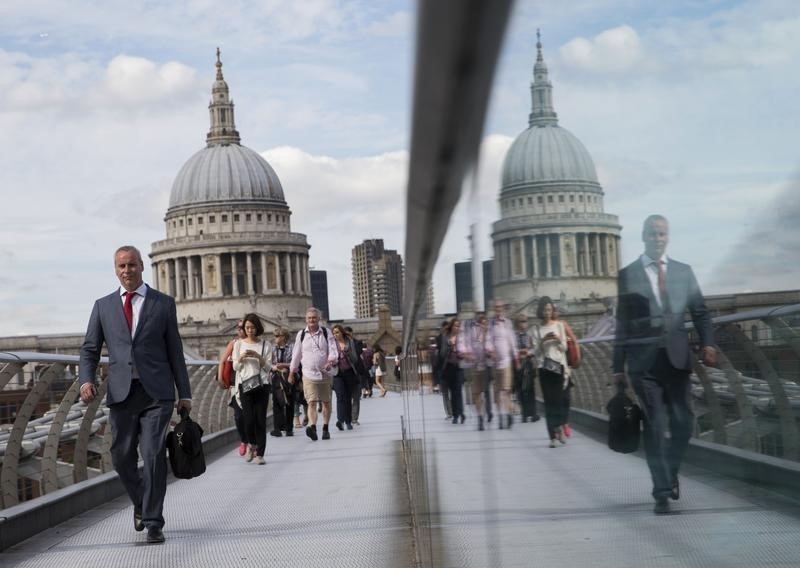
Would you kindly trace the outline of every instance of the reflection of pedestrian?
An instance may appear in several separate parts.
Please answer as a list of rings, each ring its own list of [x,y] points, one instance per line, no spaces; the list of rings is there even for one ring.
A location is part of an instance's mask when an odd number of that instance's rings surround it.
[[[381,392],[380,396],[385,397],[387,393],[387,389],[385,387],[385,379],[387,371],[386,366],[385,352],[383,350],[377,343],[373,347],[373,363],[375,370],[375,383],[379,388]]]
[[[519,368],[519,362],[514,333],[511,323],[505,315],[505,304],[499,300],[495,300],[494,305],[495,316],[490,321],[487,334],[486,347],[486,354],[492,361],[495,396],[499,417],[497,426],[501,429],[512,427],[513,422],[511,392],[513,387],[513,379],[514,369]],[[503,422],[503,410],[506,414],[506,423]]]
[[[442,351],[445,338],[446,330],[449,324],[448,320],[441,323],[440,334],[435,337],[435,348],[431,358],[433,363],[434,391],[441,393],[446,419],[452,418],[452,411],[449,391],[445,383],[444,385],[443,368],[440,355]]]
[[[468,382],[478,421],[477,429],[480,431],[484,430],[484,413],[488,411],[488,417],[491,421],[491,400],[489,396],[489,384],[490,374],[486,367],[485,347],[487,324],[485,313],[480,312],[475,314],[475,319],[468,323],[462,333],[465,343],[468,347],[468,354],[464,365],[469,378]]]
[[[528,331],[528,320],[526,315],[519,315],[516,319],[516,335],[517,345],[520,361],[520,368],[515,371],[515,390],[519,399],[521,419],[524,424],[530,418],[534,423],[540,419],[536,412],[535,387],[536,372],[534,362],[534,342]]]
[[[546,424],[551,448],[556,448],[556,442],[567,443],[562,428],[564,421],[563,403],[564,391],[568,381],[568,369],[566,357],[567,339],[563,323],[555,318],[555,309],[552,301],[548,296],[544,296],[539,299],[537,310],[537,315],[541,321],[535,330],[536,347],[535,352],[538,363],[538,371],[544,404]]]
[[[644,446],[653,484],[652,494],[656,501],[654,510],[657,514],[669,512],[669,498],[676,499],[680,497],[678,472],[689,441],[693,425],[693,414],[690,403],[690,377],[692,362],[684,317],[688,309],[701,342],[703,362],[712,366],[716,361],[710,315],[691,267],[667,257],[665,253],[669,237],[668,220],[661,215],[652,215],[645,220],[642,235],[645,251],[638,259],[618,273],[618,308],[613,362],[614,380],[621,387],[626,384],[626,375],[640,402],[644,417]],[[670,437],[666,439],[664,427],[668,420]]]
[[[110,362],[106,396],[112,433],[111,455],[114,467],[134,506],[134,524],[137,531],[147,529],[147,543],[164,543],[162,512],[167,482],[166,435],[175,402],[176,387],[179,395],[178,410],[191,410],[191,390],[178,328],[174,299],[151,288],[142,282],[143,262],[140,252],[134,246],[122,246],[114,254],[115,269],[121,288],[95,302],[80,353],[80,399],[87,404],[96,397],[96,371],[104,344],[107,348]],[[145,463],[141,474],[138,463],[140,459]]]
[[[465,347],[460,335],[460,321],[454,317],[449,323],[445,333],[441,351],[439,353],[439,364],[442,369],[443,384],[447,384],[452,410],[452,423],[455,424],[459,422],[463,424],[465,420],[463,398],[463,374],[460,366],[461,362],[466,356]]]

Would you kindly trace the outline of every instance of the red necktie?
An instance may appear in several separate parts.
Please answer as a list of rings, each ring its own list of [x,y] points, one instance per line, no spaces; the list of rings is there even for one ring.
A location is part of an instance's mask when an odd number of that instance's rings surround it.
[[[669,301],[666,284],[666,279],[665,262],[662,260],[657,261],[658,273],[658,287],[663,311],[668,312],[670,311]]]
[[[127,291],[123,294],[125,295],[125,300],[123,308],[129,331],[132,331],[133,315],[133,310],[132,301],[137,292],[133,292]]]

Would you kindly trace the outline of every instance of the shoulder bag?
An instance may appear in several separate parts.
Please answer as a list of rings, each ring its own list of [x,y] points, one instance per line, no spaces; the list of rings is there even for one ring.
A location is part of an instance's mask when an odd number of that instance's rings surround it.
[[[240,388],[242,394],[247,393],[255,390],[256,389],[264,387],[265,384],[260,371],[256,374],[246,378],[240,384]],[[262,359],[263,359],[266,342],[262,340],[262,348],[261,355]]]
[[[544,355],[542,363],[541,368],[549,372],[554,373],[560,375],[564,375],[564,368],[562,364],[549,357],[545,356]],[[537,338],[541,346],[541,335],[540,328],[537,324],[536,331],[537,329]]]

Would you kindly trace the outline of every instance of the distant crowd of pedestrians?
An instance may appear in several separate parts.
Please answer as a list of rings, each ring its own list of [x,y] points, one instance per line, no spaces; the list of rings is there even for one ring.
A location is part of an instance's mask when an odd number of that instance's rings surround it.
[[[541,387],[550,448],[564,443],[571,434],[568,418],[572,382],[570,365],[566,357],[570,341],[577,352],[577,340],[569,325],[559,318],[553,301],[547,296],[540,298],[537,308],[538,322],[531,327],[525,314],[516,315],[513,322],[507,317],[505,304],[499,300],[494,301],[492,318],[481,312],[476,313],[473,319],[463,322],[456,317],[442,323],[441,332],[432,343],[430,357],[432,364],[434,389],[441,393],[446,417],[454,424],[462,424],[466,421],[464,395],[468,395],[475,408],[478,430],[483,431],[496,416],[498,429],[512,429],[516,415],[524,422],[540,420],[536,407],[536,382],[538,378]]]
[[[332,416],[332,392],[336,393],[336,426],[339,431],[350,430],[359,425],[361,398],[371,398],[376,385],[382,398],[388,393],[385,382],[387,371],[386,354],[379,345],[369,347],[355,337],[351,328],[336,323],[331,329],[320,324],[321,312],[312,306],[305,314],[306,326],[296,333],[293,342],[288,330],[279,328],[274,331],[272,342],[265,337],[263,324],[256,313],[246,314],[237,326],[236,335],[228,344],[220,358],[217,379],[221,388],[229,390],[228,403],[234,412],[234,420],[240,440],[238,452],[246,461],[262,465],[266,463],[267,415],[271,396],[273,424],[269,434],[274,437],[293,437],[295,429],[305,427],[305,434],[313,441],[331,439],[329,424]]]

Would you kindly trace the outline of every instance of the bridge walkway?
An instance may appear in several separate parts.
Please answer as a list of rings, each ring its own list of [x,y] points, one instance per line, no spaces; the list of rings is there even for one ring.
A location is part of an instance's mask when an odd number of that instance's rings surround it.
[[[444,421],[439,397],[411,395],[424,412],[430,512],[419,520],[430,531],[431,553],[425,564],[438,567],[687,567],[735,567],[798,566],[800,562],[800,506],[790,499],[689,466],[681,477],[682,495],[670,515],[653,515],[648,472],[641,454],[616,455],[591,433],[577,430],[567,444],[550,450],[543,422],[514,425],[512,430],[496,430],[496,420],[487,431],[477,433],[472,415],[463,425]],[[155,566],[173,567],[273,566],[410,567],[415,561],[400,439],[403,397],[396,393],[362,402],[361,425],[349,432],[332,429],[332,440],[312,442],[303,435],[268,440],[267,466],[244,463],[233,447],[216,456],[205,476],[170,483],[165,510],[167,542],[162,545],[146,545],[144,534],[132,531],[132,507],[122,497],[27,540],[0,555],[0,566],[40,567]]]

